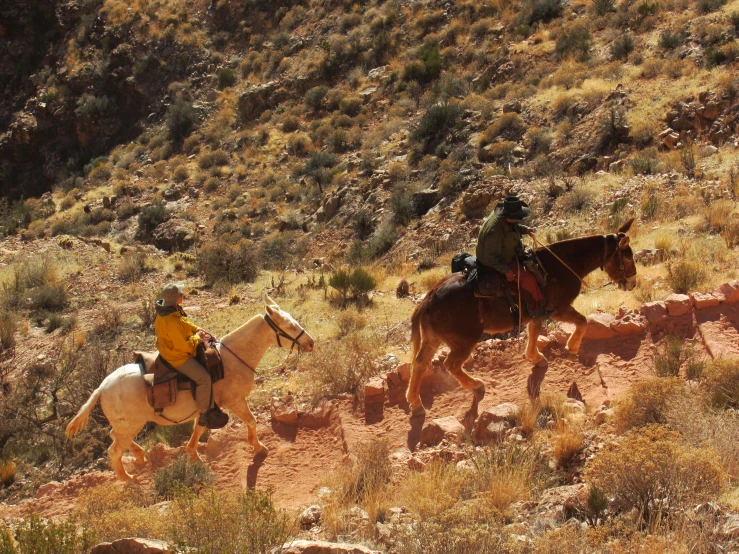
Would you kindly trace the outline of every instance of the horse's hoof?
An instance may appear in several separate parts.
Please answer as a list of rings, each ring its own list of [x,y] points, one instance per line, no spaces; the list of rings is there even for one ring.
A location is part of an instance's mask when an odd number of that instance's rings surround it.
[[[475,398],[478,402],[483,400],[485,395],[485,385],[483,384],[478,387],[474,389],[473,390],[474,396]]]
[[[259,442],[259,447],[255,449],[255,456],[258,456],[265,457],[269,454],[269,450],[264,444],[260,443]]]
[[[119,481],[127,483],[132,481],[133,480],[133,476],[127,472],[123,472],[123,473],[116,474]]]
[[[141,466],[141,465],[145,465],[148,461],[149,460],[145,457],[141,457],[143,458],[137,459],[135,460],[135,464]]]
[[[412,408],[411,417],[420,417],[425,415],[426,411],[423,405],[419,405],[419,406],[413,409]]]
[[[548,366],[549,363],[547,358],[543,357],[540,361],[535,363],[534,366],[539,368],[543,368]]]

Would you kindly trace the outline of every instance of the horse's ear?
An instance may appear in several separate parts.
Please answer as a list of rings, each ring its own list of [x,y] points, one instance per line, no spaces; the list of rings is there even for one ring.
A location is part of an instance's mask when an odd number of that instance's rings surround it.
[[[629,244],[630,238],[627,236],[626,236],[622,238],[619,243],[619,249],[625,249]]]
[[[635,218],[633,217],[626,222],[618,229],[618,233],[627,233],[630,228]]]
[[[277,308],[278,306],[276,302],[265,292],[264,295],[264,299],[265,305],[269,307],[271,306]]]
[[[266,304],[265,308],[268,315],[270,316],[274,316],[276,311],[274,307],[268,304]]]

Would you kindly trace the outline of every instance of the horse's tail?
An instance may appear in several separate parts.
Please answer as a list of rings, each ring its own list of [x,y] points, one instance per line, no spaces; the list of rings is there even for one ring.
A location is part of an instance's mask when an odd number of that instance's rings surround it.
[[[91,412],[97,403],[102,393],[102,383],[92,394],[85,404],[81,407],[79,411],[66,427],[66,437],[69,438],[75,435],[85,427],[88,421]]]

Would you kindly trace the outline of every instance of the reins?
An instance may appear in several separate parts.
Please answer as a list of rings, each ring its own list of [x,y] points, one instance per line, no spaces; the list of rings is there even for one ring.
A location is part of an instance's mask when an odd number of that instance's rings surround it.
[[[592,288],[565,262],[546,245],[539,241],[535,234],[531,233],[530,235],[534,242],[535,246],[541,246],[556,258],[560,263],[577,277],[581,283],[586,289]]]
[[[291,348],[288,354],[288,358],[297,344],[300,351],[299,339],[305,332],[305,330],[301,328],[301,332],[294,338],[289,335],[272,320],[268,314],[263,316],[265,321],[275,333],[278,347],[282,347],[280,337],[285,338],[292,342]],[[216,341],[212,341],[218,344],[233,356],[256,375],[257,371],[230,348],[222,342]],[[212,334],[206,331],[206,333],[212,337],[214,337]]]

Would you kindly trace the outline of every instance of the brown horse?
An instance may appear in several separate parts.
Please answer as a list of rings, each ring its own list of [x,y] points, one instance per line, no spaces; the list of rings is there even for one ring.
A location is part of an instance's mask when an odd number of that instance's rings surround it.
[[[484,384],[466,373],[461,366],[470,355],[483,333],[503,333],[513,328],[508,302],[504,299],[475,297],[462,273],[454,273],[445,278],[431,290],[412,313],[412,371],[406,397],[414,416],[424,415],[425,411],[420,396],[421,378],[441,343],[446,344],[451,351],[444,362],[445,367],[459,382],[461,386],[474,391],[476,401],[484,397]],[[617,234],[591,236],[552,243],[548,249],[538,248],[537,254],[548,275],[547,285],[542,289],[547,301],[547,310],[551,319],[575,324],[576,328],[567,341],[566,351],[573,355],[578,353],[587,322],[585,317],[574,309],[571,305],[580,292],[583,278],[599,267],[623,290],[632,290],[636,283],[636,270],[627,233],[633,221],[633,217],[618,229]],[[535,365],[542,366],[548,363],[536,345],[545,318],[532,319],[523,315],[523,322],[527,324],[528,339],[525,357]]]

